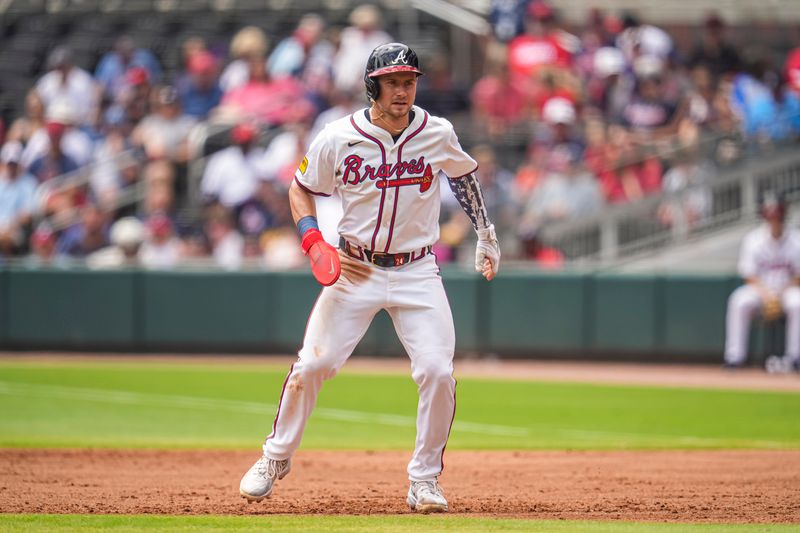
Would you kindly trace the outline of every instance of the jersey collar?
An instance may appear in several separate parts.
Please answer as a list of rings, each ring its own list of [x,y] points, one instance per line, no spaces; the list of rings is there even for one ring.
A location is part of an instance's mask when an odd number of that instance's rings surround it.
[[[357,126],[370,135],[381,141],[385,146],[392,146],[395,142],[390,133],[386,130],[373,124],[365,115],[365,107],[354,113],[353,118]],[[409,126],[405,129],[397,140],[397,144],[401,143],[404,138],[410,133],[416,131],[419,127],[424,119],[426,112],[413,104],[412,109],[414,112],[414,119],[410,121]]]

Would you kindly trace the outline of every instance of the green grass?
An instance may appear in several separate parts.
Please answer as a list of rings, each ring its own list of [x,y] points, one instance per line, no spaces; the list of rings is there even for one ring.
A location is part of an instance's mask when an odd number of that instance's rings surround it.
[[[56,362],[0,360],[0,447],[175,447],[238,448],[257,447],[269,431],[287,368],[258,364],[234,365],[146,362]],[[756,391],[712,390],[469,379],[460,379],[458,386],[458,410],[448,449],[636,449],[661,448],[800,448],[800,394]],[[350,374],[346,370],[325,385],[304,437],[303,449],[412,449],[416,403],[415,385],[408,376]]]
[[[366,533],[377,532],[438,531],[510,531],[576,533],[633,533],[648,532],[679,533],[683,532],[700,533],[730,532],[735,533],[797,531],[797,525],[747,524],[702,524],[572,521],[551,521],[474,518],[454,516],[274,516],[267,517],[213,516],[140,516],[118,515],[93,516],[85,515],[0,515],[0,531],[27,531],[68,533],[107,529],[129,532],[148,531],[191,532],[220,531],[224,532],[245,531],[329,531]]]

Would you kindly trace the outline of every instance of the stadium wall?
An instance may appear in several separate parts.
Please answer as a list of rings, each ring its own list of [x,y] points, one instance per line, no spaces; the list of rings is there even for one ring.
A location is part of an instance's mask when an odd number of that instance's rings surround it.
[[[28,270],[8,268],[0,271],[0,348],[19,350],[27,349],[153,351],[288,353],[296,351],[304,333],[306,320],[319,288],[307,272],[254,273],[54,270]],[[724,319],[727,297],[740,281],[734,276],[667,275],[659,276],[507,271],[489,285],[476,275],[458,270],[445,270],[443,278],[453,311],[458,337],[457,350],[462,353],[492,353],[514,357],[587,357],[697,361],[720,360],[724,339]],[[357,353],[386,356],[404,353],[387,314],[381,312],[360,344]],[[761,346],[760,330],[752,342]]]

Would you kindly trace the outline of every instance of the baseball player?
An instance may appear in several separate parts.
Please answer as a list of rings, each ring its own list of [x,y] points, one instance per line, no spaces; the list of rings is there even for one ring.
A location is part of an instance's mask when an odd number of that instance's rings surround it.
[[[439,176],[443,173],[478,234],[475,268],[491,281],[499,269],[500,253],[494,227],[489,221],[478,182],[473,173],[478,165],[462,149],[451,124],[414,105],[418,76],[422,75],[415,52],[402,43],[391,43],[376,47],[368,58],[364,79],[370,107],[328,124],[313,141],[288,192],[291,208],[315,277],[324,286],[309,317],[302,348],[285,381],[272,431],[263,445],[263,455],[241,479],[240,494],[250,502],[268,498],[275,482],[287,475],[323,381],[334,376],[348,358],[378,311],[386,309],[408,354],[419,394],[416,446],[408,466],[409,487],[407,502],[413,510],[425,513],[447,511],[448,505],[438,480],[443,468],[443,454],[454,416],[456,383],[452,376],[455,335],[451,312],[431,247],[439,237],[438,221],[440,205]],[[341,198],[344,213],[338,226],[340,239],[338,251],[322,239],[315,216],[314,195],[328,196],[336,191]]]
[[[762,204],[762,215],[766,223],[748,233],[745,237],[740,252],[739,273],[747,282],[732,293],[728,302],[726,323],[727,327],[725,354],[725,365],[734,368],[743,365],[746,359],[750,324],[753,314],[759,311],[764,319],[772,320],[786,313],[786,348],[784,357],[772,357],[768,359],[768,370],[785,371],[796,369],[800,360],[800,234],[785,227],[786,204],[781,196],[767,193]]]

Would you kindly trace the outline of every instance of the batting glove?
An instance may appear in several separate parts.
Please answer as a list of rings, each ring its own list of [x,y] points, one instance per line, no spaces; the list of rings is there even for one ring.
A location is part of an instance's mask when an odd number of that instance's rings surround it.
[[[337,250],[329,244],[325,242],[319,230],[314,228],[306,231],[302,238],[301,245],[303,251],[309,258],[312,272],[317,281],[324,286],[329,286],[334,284],[338,279],[341,273],[340,259]]]
[[[476,251],[475,266],[477,272],[482,273],[484,270],[484,264],[486,259],[490,259],[492,270],[492,274],[496,275],[499,269],[499,265],[501,253],[499,247],[494,225],[490,225],[488,228],[477,230],[478,239]]]

